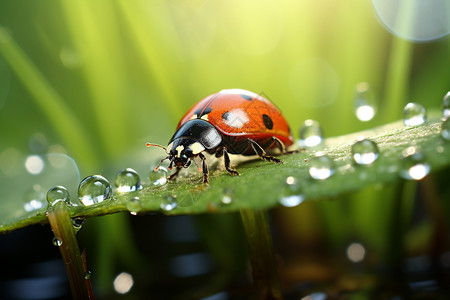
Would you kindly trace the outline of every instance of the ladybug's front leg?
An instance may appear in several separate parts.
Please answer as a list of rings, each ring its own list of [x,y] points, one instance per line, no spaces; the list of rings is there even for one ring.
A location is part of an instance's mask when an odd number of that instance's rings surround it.
[[[202,161],[203,179],[203,183],[208,183],[209,181],[209,173],[208,168],[206,162],[206,157],[201,153],[198,154],[199,157]]]

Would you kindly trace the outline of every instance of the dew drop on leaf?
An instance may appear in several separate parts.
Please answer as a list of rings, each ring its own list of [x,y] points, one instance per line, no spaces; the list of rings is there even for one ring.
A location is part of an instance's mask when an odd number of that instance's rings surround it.
[[[311,178],[318,180],[323,180],[328,178],[334,174],[334,162],[332,158],[322,152],[318,152],[314,157],[310,158],[309,163],[310,163],[309,172]]]
[[[123,193],[136,191],[142,189],[142,186],[140,178],[138,174],[135,170],[130,168],[126,168],[118,172],[115,178],[115,182],[116,190],[119,193]]]
[[[68,203],[66,204],[70,204],[70,198],[68,190],[64,187],[62,186],[58,186],[51,188],[47,193],[47,201],[50,207],[61,201]]]
[[[361,165],[369,165],[371,164],[378,158],[379,154],[379,150],[377,144],[373,141],[369,139],[360,139],[352,145],[352,156],[355,163]]]
[[[405,126],[415,126],[423,124],[426,120],[426,110],[421,104],[415,103],[409,103],[404,107],[403,114],[403,121]]]
[[[355,112],[356,116],[359,120],[364,122],[369,121],[375,116],[376,111],[376,107],[371,88],[369,84],[365,82],[357,83],[355,90],[354,103]]]
[[[126,206],[131,215],[137,215],[138,213],[142,208],[139,197],[133,197],[126,202]]]
[[[156,171],[152,170],[149,175],[150,184],[154,186],[161,186],[167,183],[168,182],[167,177],[168,171],[165,167],[161,166],[160,166],[158,170],[155,172]]]
[[[286,179],[284,188],[281,194],[279,199],[279,203],[283,206],[288,207],[294,207],[302,203],[304,199],[304,197],[301,192],[300,186],[297,179],[292,176],[290,176],[286,178]]]
[[[176,208],[178,204],[176,200],[176,197],[171,195],[167,195],[161,202],[160,204],[160,208],[164,211],[171,211]]]
[[[305,121],[300,130],[300,134],[299,145],[301,147],[313,147],[318,145],[322,143],[323,139],[323,131],[318,121],[308,119],[308,120]]]
[[[400,176],[405,179],[410,180],[420,180],[424,178],[428,174],[430,170],[430,165],[426,161],[425,156],[421,150],[415,147],[409,147],[402,152],[401,163]]]
[[[78,194],[80,202],[84,205],[87,206],[93,205],[102,202],[107,199],[109,199],[112,195],[111,185],[109,183],[107,179],[102,176],[98,175],[93,175],[85,178],[80,182],[78,189]]]

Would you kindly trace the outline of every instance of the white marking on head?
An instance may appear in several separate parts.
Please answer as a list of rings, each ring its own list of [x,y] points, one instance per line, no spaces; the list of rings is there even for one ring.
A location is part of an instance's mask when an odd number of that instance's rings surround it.
[[[206,120],[204,121],[209,121],[208,118],[208,114],[206,114],[202,116],[201,119]]]
[[[198,115],[197,117],[197,114],[194,114],[190,119],[190,120],[197,119]]]
[[[196,142],[194,143],[189,146],[192,151],[194,155],[196,155],[205,150],[204,146],[199,143],[200,142]]]
[[[184,150],[184,146],[180,145],[177,147],[176,147],[175,151],[176,149],[177,153],[176,156],[178,157],[182,156],[181,155],[182,150]]]

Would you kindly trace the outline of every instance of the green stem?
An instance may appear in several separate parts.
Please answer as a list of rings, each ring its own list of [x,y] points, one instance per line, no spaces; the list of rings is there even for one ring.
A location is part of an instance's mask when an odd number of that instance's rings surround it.
[[[48,208],[47,216],[50,224],[55,236],[59,241],[60,245],[59,247],[66,269],[72,293],[73,299],[94,299],[92,292],[90,294],[90,284],[89,279],[86,278],[82,257],[80,253],[71,218],[69,216],[66,202],[61,201]]]
[[[252,274],[255,287],[258,294],[258,299],[262,300],[269,299],[282,299],[280,283],[276,266],[267,212],[264,210],[251,210],[248,209],[240,211],[241,216],[244,226],[249,246],[249,252],[252,269]]]

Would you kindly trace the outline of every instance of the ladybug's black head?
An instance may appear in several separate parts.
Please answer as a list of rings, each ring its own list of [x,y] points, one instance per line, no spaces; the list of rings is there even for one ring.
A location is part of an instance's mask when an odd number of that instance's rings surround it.
[[[200,143],[192,139],[186,138],[178,138],[168,145],[166,152],[169,154],[168,158],[170,161],[169,169],[170,167],[171,169],[173,164],[178,168],[187,168],[190,164],[192,159],[205,149]]]

